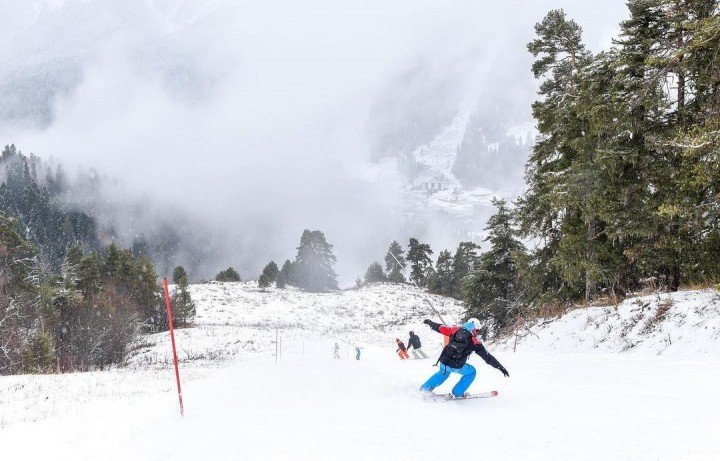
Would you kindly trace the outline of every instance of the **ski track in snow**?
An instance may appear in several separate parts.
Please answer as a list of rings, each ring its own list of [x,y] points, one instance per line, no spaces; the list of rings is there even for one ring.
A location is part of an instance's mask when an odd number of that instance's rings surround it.
[[[198,351],[198,358],[189,353],[181,366],[186,415],[180,419],[172,367],[158,356],[169,347],[162,333],[144,339],[146,347],[132,358],[128,367],[101,372],[58,375],[0,377],[0,446],[7,459],[138,460],[263,460],[267,459],[432,460],[445,458],[457,450],[470,458],[525,460],[591,459],[634,460],[716,460],[718,446],[720,361],[715,354],[699,354],[692,342],[689,354],[657,354],[650,331],[648,348],[637,347],[625,354],[597,348],[572,352],[571,339],[562,347],[550,347],[543,340],[549,331],[522,342],[516,355],[505,344],[488,348],[511,371],[508,379],[475,356],[470,361],[479,371],[470,392],[500,391],[499,398],[437,403],[422,401],[415,389],[437,369],[432,366],[440,349],[440,336],[417,324],[425,316],[419,294],[412,289],[377,286],[345,293],[310,295],[293,291],[259,293],[249,284],[211,284],[191,287],[198,303],[198,328],[180,331],[179,347]],[[391,344],[398,334],[405,341],[409,327],[419,332],[430,360],[399,361]],[[714,292],[703,291],[678,294],[668,316],[670,322],[685,309],[695,312],[714,305]],[[233,333],[241,345],[254,338],[250,346],[204,358],[214,348],[234,344]],[[283,354],[275,364],[274,326],[279,326]],[[559,333],[581,313],[572,311],[555,323]],[[332,347],[343,335],[340,360],[332,360]],[[437,392],[448,392],[458,378],[451,377]],[[634,309],[630,302],[619,307],[619,318]],[[361,361],[354,361],[354,344],[362,346]],[[330,312],[338,303],[353,311]],[[293,314],[288,305],[307,303]],[[584,310],[586,315],[597,315],[596,310]],[[458,306],[447,308],[456,316]],[[681,340],[674,347],[687,347]]]

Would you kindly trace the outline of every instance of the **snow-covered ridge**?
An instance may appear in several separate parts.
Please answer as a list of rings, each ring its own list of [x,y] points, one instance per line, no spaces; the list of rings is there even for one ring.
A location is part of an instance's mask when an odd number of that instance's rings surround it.
[[[700,355],[720,353],[720,292],[711,289],[657,294],[627,299],[617,306],[579,308],[571,311],[556,319],[544,319],[520,329],[517,351],[562,352],[624,352],[657,354]],[[516,336],[512,335],[499,342],[496,347],[512,350]]]

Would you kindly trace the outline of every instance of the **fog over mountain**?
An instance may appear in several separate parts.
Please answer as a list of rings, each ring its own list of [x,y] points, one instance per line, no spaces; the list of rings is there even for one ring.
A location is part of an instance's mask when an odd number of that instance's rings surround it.
[[[557,0],[517,1],[316,1],[48,0],[44,1],[0,0],[4,26],[0,34],[0,142],[73,166],[92,167],[123,182],[123,188],[105,192],[115,200],[148,200],[150,211],[165,206],[184,209],[183,226],[194,220],[212,233],[206,250],[218,255],[204,265],[197,276],[209,276],[232,264],[246,277],[255,277],[266,260],[292,258],[303,228],[321,229],[335,246],[341,285],[352,281],[374,259],[381,259],[390,241],[417,237],[439,250],[469,239],[480,241],[484,221],[492,211],[488,201],[495,195],[512,198],[522,191],[523,166],[534,132],[529,107],[536,94],[526,44],[533,37],[533,26],[549,9],[561,7],[584,27],[586,43],[595,51],[608,44],[625,12],[624,1]],[[122,215],[110,217],[127,245],[147,224],[128,221]],[[155,212],[144,213],[151,222]]]

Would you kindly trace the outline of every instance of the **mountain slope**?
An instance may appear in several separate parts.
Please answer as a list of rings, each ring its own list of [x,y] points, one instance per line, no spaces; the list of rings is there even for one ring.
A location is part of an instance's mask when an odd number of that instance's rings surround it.
[[[229,351],[222,368],[212,356],[198,361],[181,356],[185,418],[179,416],[172,366],[159,360],[149,367],[140,355],[131,359],[131,367],[102,372],[38,376],[9,376],[0,381],[0,445],[11,458],[76,460],[261,459],[436,460],[447,456],[448,440],[466,444],[475,453],[489,459],[579,460],[714,459],[719,422],[706,416],[720,411],[717,386],[720,376],[717,356],[693,352],[691,357],[658,356],[653,353],[586,353],[524,342],[517,354],[490,345],[491,352],[508,368],[512,377],[506,378],[474,356],[469,360],[479,371],[470,391],[499,390],[498,398],[459,402],[425,403],[415,391],[436,369],[430,360],[400,361],[394,353],[393,338],[416,326],[424,315],[421,293],[407,286],[377,285],[337,293],[309,294],[293,290],[260,292],[252,282],[233,284],[204,284],[190,287],[198,303],[197,328],[181,330],[178,336],[180,350]],[[698,322],[690,313],[700,311],[710,329],[710,318],[716,317],[717,294],[703,291],[672,295],[678,313],[667,312],[670,319],[686,311],[689,329]],[[331,358],[334,343],[344,339],[362,346],[361,360],[356,361],[344,342],[339,360]],[[144,337],[156,345],[137,345],[160,354],[170,349],[167,334]],[[440,349],[439,337],[422,326],[423,347],[432,355]],[[567,320],[560,319],[538,329],[540,338],[552,331],[565,337]],[[449,317],[459,315],[459,304],[431,296]],[[253,350],[231,348],[232,340],[253,339]],[[282,356],[274,357],[275,326],[283,348]],[[451,377],[436,392],[448,392],[458,378]],[[639,298],[638,309],[648,299]],[[652,316],[652,305],[644,310]]]

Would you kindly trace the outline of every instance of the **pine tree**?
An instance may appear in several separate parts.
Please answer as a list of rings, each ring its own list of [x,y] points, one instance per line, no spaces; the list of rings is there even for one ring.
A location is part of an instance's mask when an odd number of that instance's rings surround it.
[[[389,282],[398,284],[402,284],[406,283],[406,280],[404,275],[398,267],[394,267],[388,275],[387,277]]]
[[[239,274],[233,267],[230,267],[220,272],[215,276],[215,280],[219,282],[238,282],[242,280]]]
[[[187,285],[189,283],[187,273],[183,266],[176,266],[173,270],[172,276],[172,280],[174,284],[178,285],[183,284]]]
[[[78,280],[77,284],[78,288],[83,294],[86,297],[91,297],[99,292],[101,287],[101,263],[100,259],[96,253],[92,252],[82,257],[78,265],[76,273]]]
[[[173,271],[173,282],[177,285],[172,296],[174,324],[180,327],[185,327],[191,324],[196,314],[196,307],[188,290],[188,276],[185,270],[182,266],[177,266]]]
[[[81,244],[75,244],[68,249],[65,258],[68,265],[72,267],[77,267],[79,264],[83,256],[83,252]]]
[[[273,283],[277,283],[280,273],[277,265],[274,261],[270,261],[263,270],[261,275],[258,280],[259,285],[263,290]],[[284,286],[284,282],[280,283]]]
[[[407,282],[403,273],[407,265],[407,262],[404,255],[404,251],[401,246],[397,241],[393,241],[390,245],[387,253],[385,257],[387,276],[388,281],[392,283],[404,283]]]
[[[278,273],[278,274],[275,284],[276,282],[276,288],[280,289],[284,289],[285,288],[287,284],[281,273]]]
[[[264,268],[262,274],[266,274],[269,283],[275,283],[277,280],[280,272],[277,265],[274,261],[270,261]]]
[[[385,262],[386,264],[385,269],[388,274],[395,272],[402,274],[405,269],[407,264],[404,255],[404,251],[401,246],[397,241],[393,241],[390,245],[387,253],[385,257]]]
[[[385,282],[387,281],[387,277],[383,270],[382,265],[378,262],[373,262],[368,268],[365,274],[365,284],[374,283]]]
[[[302,235],[296,258],[293,264],[293,277],[298,287],[304,290],[314,292],[319,292],[337,289],[337,284],[336,275],[332,266],[336,263],[336,258],[332,252],[332,246],[327,242],[323,233],[318,230],[313,231],[305,230]]]
[[[450,286],[448,295],[457,298],[462,298],[462,287],[465,279],[473,270],[477,264],[478,258],[477,252],[479,248],[477,245],[471,242],[461,242],[452,258],[452,283]]]
[[[119,247],[113,242],[108,246],[106,250],[105,259],[101,270],[103,277],[112,277],[116,276],[120,268],[122,255]]]
[[[594,169],[577,168],[592,163],[594,150],[577,141],[588,139],[583,136],[588,129],[588,123],[583,117],[578,102],[582,87],[581,78],[593,58],[582,43],[582,30],[578,24],[567,19],[563,10],[551,10],[535,28],[537,38],[528,45],[528,49],[536,59],[531,67],[535,78],[545,78],[539,87],[541,99],[532,104],[533,114],[537,122],[540,134],[527,165],[528,192],[518,201],[523,235],[546,240],[542,256],[547,258],[538,265],[556,264],[569,268],[565,274],[576,276],[585,281],[584,288],[589,293],[595,291],[594,272],[572,267],[579,261],[594,260],[593,249],[588,244],[593,242],[597,231],[596,218],[587,192],[595,192]],[[577,281],[575,294],[581,290]],[[586,254],[588,258],[577,258]],[[548,240],[552,235],[554,242]]]
[[[53,371],[54,361],[54,347],[52,337],[46,331],[38,330],[29,336],[27,343],[23,349],[22,354],[24,371],[30,373],[45,373]]]
[[[20,234],[17,230],[17,222],[0,211],[0,246],[1,250],[0,255],[0,278],[4,281],[1,294],[10,295],[23,292],[29,289],[27,280],[29,264],[30,259],[36,255],[36,248],[27,242]]]
[[[276,286],[279,288],[283,288],[287,285],[293,285],[292,264],[291,260],[286,260],[281,268],[277,278]]]
[[[468,308],[468,316],[473,316],[489,322],[496,331],[511,323],[522,291],[520,276],[520,261],[525,258],[525,249],[517,238],[516,232],[513,228],[511,214],[504,200],[494,200],[493,204],[497,207],[497,212],[489,220],[485,229],[489,232],[485,241],[490,243],[490,249],[480,257],[479,266],[467,279],[464,286],[464,295]]]
[[[262,273],[258,279],[258,286],[262,289],[260,290],[265,291],[265,288],[269,287],[271,283],[269,277],[266,273]]]
[[[132,296],[135,301],[142,310],[142,320],[148,324],[161,329],[165,327],[161,322],[163,317],[161,314],[165,308],[162,302],[162,297],[160,288],[158,284],[158,277],[153,264],[149,257],[142,256],[134,260],[134,266],[135,280],[132,286]],[[179,272],[177,280],[174,283],[187,286],[188,282],[187,275]]]
[[[421,244],[416,238],[411,238],[409,242],[409,248],[407,258],[411,265],[411,270],[410,279],[419,286],[425,286],[427,282],[428,273],[432,266],[432,261],[429,256],[433,253],[428,244]]]
[[[434,272],[428,279],[428,288],[430,292],[446,296],[452,296],[454,285],[453,262],[453,258],[450,252],[446,250],[444,250],[439,253]]]

